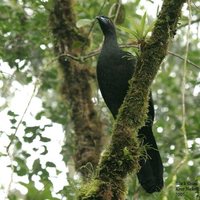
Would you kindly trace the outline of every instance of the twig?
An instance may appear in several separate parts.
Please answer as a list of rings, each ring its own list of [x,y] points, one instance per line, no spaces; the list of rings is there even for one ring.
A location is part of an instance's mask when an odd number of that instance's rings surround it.
[[[114,21],[114,25],[116,23],[120,10],[122,2],[121,4],[121,0],[118,0],[117,6],[117,10],[115,14]]]
[[[60,56],[65,56],[79,62],[83,62],[88,59],[94,56],[97,56],[100,52],[100,48],[97,49],[85,55],[81,56],[80,57],[69,54],[64,54]],[[120,46],[120,48],[138,48],[138,45],[132,44],[122,44],[118,46]],[[168,50],[168,54],[172,55],[182,60],[184,60],[184,57],[181,56],[173,52],[169,51]],[[187,58],[187,63],[191,65],[200,70],[200,66],[197,65],[188,59]]]
[[[81,57],[84,59],[82,60],[85,60],[94,56],[98,55],[100,53],[100,49],[101,48],[97,49],[91,52],[85,56]]]
[[[129,43],[131,44],[122,44],[118,46],[121,48],[132,48],[130,47],[137,48],[138,50],[139,47],[140,46],[135,44]]]
[[[192,20],[190,25],[196,23],[200,22],[200,18],[199,18],[195,20]],[[181,29],[182,28],[189,25],[190,24],[186,23],[184,24],[183,24],[178,27],[177,28],[177,29]]]
[[[9,153],[8,152],[8,156],[10,160],[11,166],[10,164],[11,168],[11,172],[10,179],[7,190],[6,194],[8,198],[11,188],[11,186],[13,182],[14,172],[13,159],[13,155]]]
[[[185,60],[185,58],[173,52],[169,51],[168,52],[168,53],[176,57],[182,59],[180,60]],[[200,69],[200,66],[197,65],[191,61],[187,59],[187,63],[193,66],[198,69]]]
[[[10,147],[12,144],[19,128],[21,124],[28,109],[32,100],[35,95],[35,94],[37,87],[37,82],[36,82],[31,96],[25,109],[18,124],[17,125],[17,126],[14,133],[11,138],[10,142],[6,149],[6,151],[10,160],[11,164],[10,165],[12,170],[11,175],[10,181],[7,189],[7,195],[8,197],[11,187],[11,185],[13,181],[14,170],[13,161],[13,157],[12,153],[9,152]]]
[[[37,89],[38,84],[37,81],[36,81],[32,94],[24,111],[19,122],[18,123],[14,133],[11,138],[11,140],[9,144],[6,149],[6,150],[9,155],[9,149],[12,144],[13,141],[15,136],[16,136],[16,135],[21,124],[28,109],[32,100],[35,95],[35,93]]]
[[[185,94],[186,76],[187,64],[189,49],[189,45],[190,39],[189,41],[190,35],[190,29],[192,16],[191,15],[191,1],[189,0],[187,0],[188,4],[189,15],[188,18],[188,26],[187,33],[186,38],[187,36],[186,44],[185,53],[183,69],[182,84],[182,126],[181,128],[184,140],[185,150],[185,156],[184,158],[186,159],[189,153],[188,148],[187,138],[186,127],[186,118],[185,101]]]
[[[82,61],[83,58],[81,57],[74,56],[70,54],[63,54],[58,57],[61,57],[65,56],[72,59],[76,61]]]
[[[96,22],[95,20],[94,20],[91,25],[87,35],[86,38],[88,39]],[[103,4],[101,6],[99,11],[97,15],[100,15],[107,1],[108,0],[104,0]],[[81,48],[83,52],[83,50],[87,42],[85,42]]]

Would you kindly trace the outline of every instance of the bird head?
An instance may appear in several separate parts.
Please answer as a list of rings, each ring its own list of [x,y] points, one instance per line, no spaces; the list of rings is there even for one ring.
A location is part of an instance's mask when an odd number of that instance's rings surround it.
[[[104,16],[97,16],[96,18],[98,21],[102,31],[105,36],[110,35],[114,35],[116,34],[114,25],[110,19],[108,17]]]

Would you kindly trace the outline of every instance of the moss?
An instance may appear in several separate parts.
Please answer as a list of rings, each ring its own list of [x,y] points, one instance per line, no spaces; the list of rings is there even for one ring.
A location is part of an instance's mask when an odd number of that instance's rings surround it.
[[[66,103],[70,105],[71,111],[71,119],[74,125],[75,139],[76,152],[73,156],[75,162],[75,166],[76,170],[80,172],[84,177],[88,177],[88,171],[85,166],[90,162],[94,168],[97,166],[99,159],[102,146],[102,124],[98,117],[97,113],[94,108],[92,100],[91,87],[90,82],[91,74],[86,65],[77,62],[71,59],[65,58],[63,55],[67,53],[73,55],[79,55],[81,51],[80,48],[83,44],[87,44],[87,37],[83,33],[76,28],[76,18],[73,8],[73,0],[58,0],[54,2],[54,7],[51,12],[50,17],[50,23],[52,30],[54,38],[54,49],[55,53],[59,58],[59,66],[61,70],[62,76],[61,91],[63,98]]]
[[[88,183],[82,186],[79,195],[79,200],[119,200],[123,200],[126,193],[125,188],[125,186],[123,182],[110,182],[100,181],[96,179],[93,179]]]
[[[132,130],[126,130],[125,126],[120,126],[120,128],[119,128],[119,124],[114,125],[118,128],[116,135],[113,135],[112,139],[111,144],[107,150],[104,153],[101,158],[99,167],[98,168],[98,173],[99,178],[106,181],[111,181],[109,180],[115,181],[122,180],[126,177],[127,173],[129,173],[134,170],[138,171],[140,167],[138,163],[138,160],[140,156],[140,152],[138,142],[136,138],[136,134],[132,133],[134,132],[128,132]]]
[[[81,198],[83,199],[87,199],[90,198],[91,200],[98,191],[100,187],[100,183],[102,182],[98,181],[100,180],[95,179],[91,180],[91,181],[87,183],[82,186],[79,192],[79,196],[83,197]]]

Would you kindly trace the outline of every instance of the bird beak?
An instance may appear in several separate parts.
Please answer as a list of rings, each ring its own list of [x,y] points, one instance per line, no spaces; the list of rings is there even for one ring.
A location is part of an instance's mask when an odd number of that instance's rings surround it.
[[[103,23],[103,24],[107,24],[107,20],[102,16],[97,16],[96,18],[100,24]]]
[[[101,17],[100,16],[96,16],[96,19],[99,20],[100,20]]]

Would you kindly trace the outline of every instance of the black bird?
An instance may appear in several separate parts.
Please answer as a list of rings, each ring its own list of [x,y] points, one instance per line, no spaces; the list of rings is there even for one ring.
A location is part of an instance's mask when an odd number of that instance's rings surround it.
[[[104,35],[104,41],[100,55],[98,59],[97,68],[97,78],[100,90],[102,94],[104,100],[107,106],[115,119],[118,113],[118,110],[123,102],[125,96],[128,90],[129,85],[128,82],[133,75],[136,65],[136,59],[133,55],[128,52],[122,51],[118,46],[116,33],[114,25],[111,20],[107,17],[103,16],[98,16],[97,19]],[[147,152],[149,156],[148,160],[141,159],[140,162],[141,168],[137,175],[140,183],[145,190],[149,193],[157,192],[161,190],[163,186],[163,167],[162,162],[155,139],[152,130],[153,123],[154,117],[154,106],[151,94],[150,93],[149,102],[148,118],[146,121],[145,126],[140,129],[138,133],[139,138],[143,139],[144,144],[150,145],[150,148],[147,148]]]

